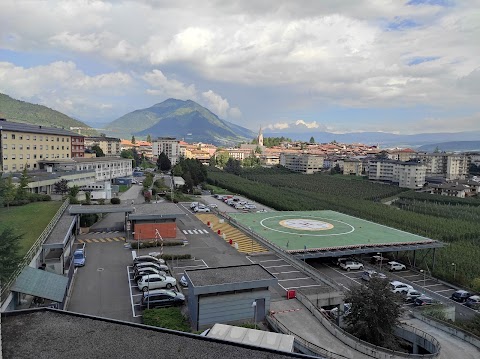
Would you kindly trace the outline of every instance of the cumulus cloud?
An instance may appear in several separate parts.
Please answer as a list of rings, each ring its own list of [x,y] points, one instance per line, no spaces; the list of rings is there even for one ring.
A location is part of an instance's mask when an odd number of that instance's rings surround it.
[[[148,73],[144,74],[142,78],[149,84],[154,88],[150,89],[147,89],[147,93],[151,95],[160,96],[172,97],[180,99],[196,99],[196,94],[197,92],[194,85],[186,85],[182,82],[175,79],[169,79],[165,76],[161,70],[156,69]]]
[[[327,126],[317,123],[317,121],[307,122],[301,119],[293,122],[279,122],[267,125],[265,128],[275,131],[283,130],[287,130],[290,132],[307,132],[313,130],[327,130]]]

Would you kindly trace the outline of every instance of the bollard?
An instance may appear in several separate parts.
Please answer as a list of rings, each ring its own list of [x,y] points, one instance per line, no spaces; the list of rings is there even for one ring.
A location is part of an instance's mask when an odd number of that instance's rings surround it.
[[[234,246],[237,251],[238,249],[238,244],[239,243],[235,242]]]
[[[210,227],[210,221],[208,221],[207,224],[208,227]]]
[[[231,245],[233,244],[233,240],[231,238],[229,241],[230,246]]]
[[[218,236],[219,235],[221,235],[221,231],[219,228],[217,231]]]

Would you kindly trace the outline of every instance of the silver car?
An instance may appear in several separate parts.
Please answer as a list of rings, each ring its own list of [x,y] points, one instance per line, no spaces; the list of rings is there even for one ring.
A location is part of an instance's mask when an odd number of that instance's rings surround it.
[[[162,276],[158,274],[150,274],[152,275],[147,275],[140,278],[137,282],[138,288],[144,292],[154,289],[161,289],[165,288],[170,289],[176,285],[176,279],[172,277],[166,276]]]

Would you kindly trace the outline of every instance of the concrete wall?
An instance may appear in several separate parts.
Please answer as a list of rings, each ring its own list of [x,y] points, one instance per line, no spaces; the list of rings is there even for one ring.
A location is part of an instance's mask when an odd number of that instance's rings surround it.
[[[136,223],[134,226],[134,233],[135,231],[134,239],[137,240],[147,239],[150,240],[155,238],[155,231],[157,228],[160,234],[163,238],[176,238],[176,231],[177,227],[175,222],[170,222],[166,223]]]
[[[254,321],[254,308],[251,304],[258,299],[265,299],[265,313],[268,313],[270,306],[270,294],[268,290],[259,291],[225,294],[221,294],[213,296],[202,296],[198,297],[199,304],[198,309],[198,330],[208,327],[216,323],[221,323],[226,324],[241,321]],[[197,320],[197,318],[192,318],[192,320]],[[195,327],[197,323],[193,323]]]

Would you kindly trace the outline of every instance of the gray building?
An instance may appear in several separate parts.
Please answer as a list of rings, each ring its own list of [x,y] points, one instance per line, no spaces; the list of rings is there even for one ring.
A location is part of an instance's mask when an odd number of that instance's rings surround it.
[[[278,279],[259,264],[246,265],[189,270],[184,271],[187,280],[189,289],[188,296],[188,305],[191,323],[194,330],[200,330],[216,323],[232,323],[244,321],[262,321],[270,308],[270,294],[268,287],[276,284]]]

